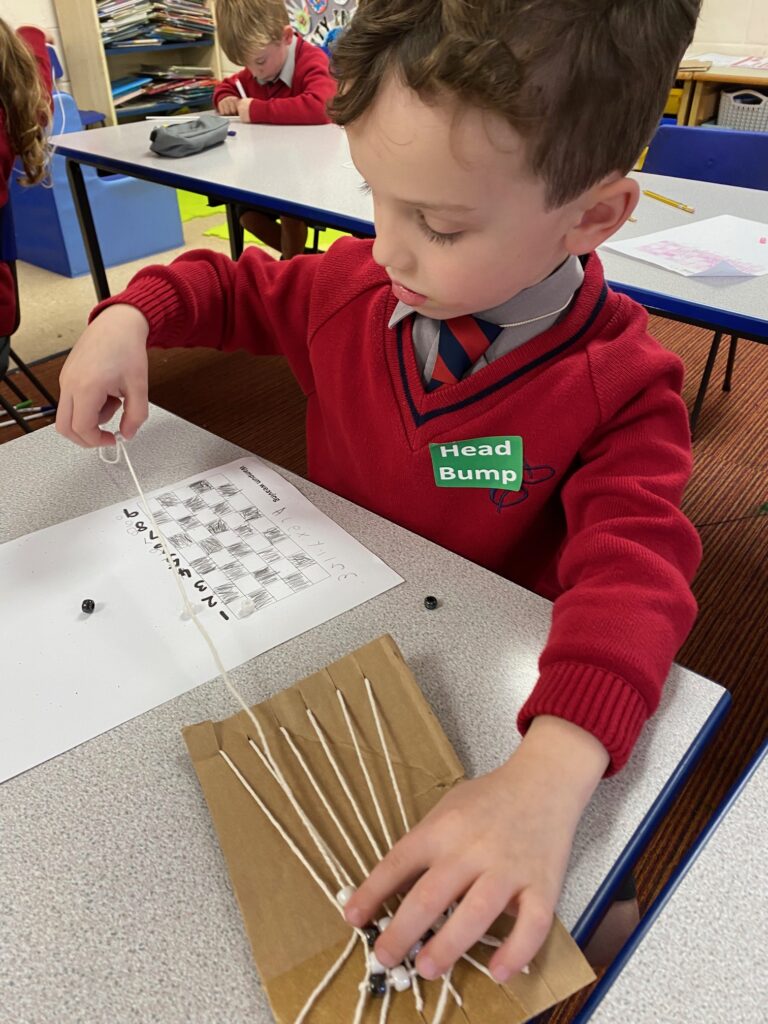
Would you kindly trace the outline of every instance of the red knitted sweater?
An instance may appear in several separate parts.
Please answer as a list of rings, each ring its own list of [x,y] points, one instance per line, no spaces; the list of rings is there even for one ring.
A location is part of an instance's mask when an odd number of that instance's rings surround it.
[[[692,625],[696,609],[689,585],[700,558],[699,538],[679,507],[691,469],[690,435],[681,392],[682,363],[647,335],[645,310],[606,287],[599,258],[589,256],[582,286],[569,312],[553,327],[460,382],[426,393],[414,356],[408,324],[398,331],[387,327],[396,303],[385,272],[372,261],[370,241],[340,240],[327,254],[279,262],[251,247],[237,263],[210,251],[190,252],[168,266],[141,271],[116,301],[139,307],[151,324],[151,346],[197,346],[285,355],[308,399],[307,432],[309,474],[315,482],[554,601],[551,629],[539,663],[539,680],[518,716],[522,731],[540,713],[561,716],[592,732],[610,752],[612,772],[623,766],[645,720],[654,712],[673,658]],[[521,434],[526,468],[521,491],[436,487],[428,443]]]

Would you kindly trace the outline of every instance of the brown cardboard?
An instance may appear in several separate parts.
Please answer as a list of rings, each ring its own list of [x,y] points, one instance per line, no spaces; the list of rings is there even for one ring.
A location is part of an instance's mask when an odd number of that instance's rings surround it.
[[[392,638],[384,636],[253,708],[275,756],[301,804],[349,874],[359,881],[360,871],[281,736],[278,725],[286,726],[370,867],[374,857],[328,763],[305,712],[312,708],[381,847],[385,846],[334,690],[342,690],[359,734],[361,749],[377,790],[391,834],[399,838],[403,830],[363,684],[364,673],[372,683],[409,821],[415,824],[463,775],[462,767]],[[223,749],[331,887],[336,888],[317,851],[284,794],[248,744],[248,737],[258,740],[248,716],[243,712],[219,723],[204,722],[184,729],[184,736],[215,825],[260,974],[278,1024],[292,1024],[310,994],[349,940],[350,930],[220,756]],[[443,1024],[521,1024],[591,982],[595,976],[561,922],[555,921],[546,943],[531,965],[531,972],[499,987],[463,961],[454,970],[453,981],[463,1000],[463,1010],[450,1000]],[[308,1024],[333,1024],[352,1019],[365,961],[359,945],[311,1012]],[[426,1004],[423,1017],[416,1012],[412,993],[393,994],[388,1017],[389,1024],[428,1023],[434,1015],[441,982],[420,983]],[[368,1024],[379,1021],[380,1000],[369,999],[363,1020]],[[491,950],[477,945],[471,955],[487,964]],[[503,935],[511,922],[499,922]]]

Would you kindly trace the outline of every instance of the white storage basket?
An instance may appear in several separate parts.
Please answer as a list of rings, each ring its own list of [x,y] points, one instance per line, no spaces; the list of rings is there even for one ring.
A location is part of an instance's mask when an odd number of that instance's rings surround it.
[[[717,121],[720,126],[741,130],[768,132],[768,96],[762,94],[753,90],[745,89],[733,93],[721,92]]]

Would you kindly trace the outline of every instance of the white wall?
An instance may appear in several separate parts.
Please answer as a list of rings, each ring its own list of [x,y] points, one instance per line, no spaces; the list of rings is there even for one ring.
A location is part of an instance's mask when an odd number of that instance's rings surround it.
[[[65,79],[59,83],[66,91],[70,88],[66,78],[66,67],[65,58],[58,31],[58,25],[53,0],[3,0],[0,15],[9,24],[15,28],[25,24],[38,26],[51,34],[56,41],[56,49],[65,72]],[[91,0],[82,0],[84,4]]]
[[[691,53],[718,52],[751,55],[768,55],[768,0],[704,0],[702,13],[696,33]]]

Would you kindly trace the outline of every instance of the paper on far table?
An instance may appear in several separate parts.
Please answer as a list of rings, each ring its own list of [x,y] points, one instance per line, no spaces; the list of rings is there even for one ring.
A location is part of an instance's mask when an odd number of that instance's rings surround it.
[[[753,277],[768,274],[768,224],[728,215],[723,215],[623,241],[608,241],[603,248],[653,264],[685,276],[708,277]]]
[[[3,671],[0,686],[0,783],[195,687],[217,675],[211,654],[193,622],[181,620],[182,601],[160,547],[136,498],[120,503],[0,545],[0,576],[6,596],[2,613]],[[178,563],[177,570],[191,602],[200,606],[200,619],[211,635],[228,670],[396,586],[402,578],[305,499],[300,492],[260,460],[251,456],[152,492],[150,506]],[[85,597],[97,602],[91,616],[80,611]],[[248,616],[242,604],[247,596],[257,609]],[[132,487],[126,470],[126,494]]]

